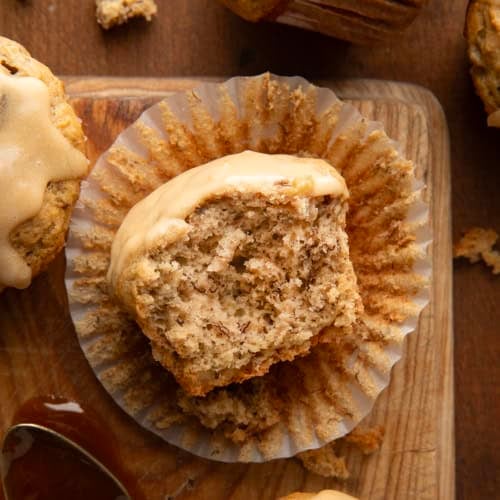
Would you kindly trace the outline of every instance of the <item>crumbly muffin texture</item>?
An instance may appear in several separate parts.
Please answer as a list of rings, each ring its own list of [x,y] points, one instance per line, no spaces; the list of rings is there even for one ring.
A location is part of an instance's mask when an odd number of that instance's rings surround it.
[[[41,209],[37,215],[16,227],[10,234],[10,243],[28,264],[34,277],[45,269],[65,244],[65,237],[73,207],[78,197],[80,184],[80,180],[64,180],[49,183],[45,191]],[[46,84],[50,95],[51,113],[51,119],[67,140],[78,150],[85,153],[85,138],[80,121],[67,100],[62,82],[53,75],[49,68],[30,56],[27,50],[19,44],[4,37],[0,37],[0,73],[20,76],[29,76],[37,78]]]
[[[122,24],[135,17],[142,17],[151,22],[152,17],[157,13],[157,7],[154,0],[96,0],[96,15],[98,23],[106,30],[116,25]]]
[[[460,241],[454,245],[454,258],[465,257],[472,263],[477,262],[482,259],[486,264],[492,268],[493,274],[500,274],[500,253],[493,248],[499,237],[498,233],[494,230],[485,228],[475,227],[466,231]]]
[[[284,408],[276,387],[271,387],[263,381],[261,377],[255,377],[242,384],[233,384],[227,387],[212,391],[203,397],[188,397],[184,391],[178,391],[178,405],[185,414],[194,416],[208,429],[218,429],[234,442],[243,443],[252,435],[256,434],[263,429],[268,429],[279,423]]]
[[[361,307],[354,271],[349,259],[348,240],[344,230],[347,206],[345,201],[328,196],[315,198],[297,197],[284,204],[277,204],[262,195],[248,194],[235,194],[208,201],[186,219],[191,228],[185,238],[165,249],[158,245],[136,258],[126,267],[119,280],[116,293],[151,341],[154,357],[174,375],[184,389],[192,395],[202,395],[214,388],[266,373],[272,364],[308,353],[314,344],[331,340],[333,336],[349,336]]]
[[[468,55],[472,65],[471,74],[477,92],[484,104],[486,112],[490,115],[489,124],[495,126],[500,126],[500,117],[498,113],[500,106],[500,0],[472,0],[469,5],[465,32],[468,43]]]
[[[345,450],[345,445],[351,448],[354,447],[366,455],[376,452],[381,446],[384,435],[384,429],[380,426],[376,426],[370,428],[356,427],[347,435],[328,444],[320,448],[306,451],[298,454],[296,457],[303,465],[309,471],[326,478],[334,478],[345,480],[350,477],[350,473],[346,463]]]

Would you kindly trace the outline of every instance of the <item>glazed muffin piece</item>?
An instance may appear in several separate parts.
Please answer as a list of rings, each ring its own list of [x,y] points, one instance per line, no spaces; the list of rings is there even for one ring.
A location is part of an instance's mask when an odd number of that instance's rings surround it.
[[[349,259],[348,239],[345,230],[348,191],[341,176],[324,161],[287,156],[246,152],[224,157],[188,171],[165,184],[131,209],[114,239],[108,276],[113,292],[124,307],[132,314],[151,343],[154,357],[173,374],[188,394],[203,395],[215,388],[265,374],[274,363],[307,354],[313,345],[355,335],[353,327],[362,306],[352,265]]]
[[[295,492],[281,498],[280,500],[355,500],[357,499],[340,491],[334,490],[323,490],[317,493],[309,492]]]
[[[80,121],[67,101],[62,84],[47,67],[36,60],[19,44],[0,36],[0,90],[2,97],[0,136],[2,155],[5,161],[0,173],[5,194],[1,211],[0,259],[3,272],[0,272],[0,289],[10,286],[24,288],[30,284],[32,278],[44,270],[64,245],[72,209],[79,195],[80,179],[88,173],[88,162],[84,154],[85,138]],[[7,197],[18,200],[17,205],[7,204]],[[16,149],[16,157],[7,154]]]
[[[490,126],[500,127],[500,0],[472,0],[468,8],[465,33],[468,43],[468,55],[472,65],[471,74],[477,92],[484,104],[485,110],[488,115],[488,122]]]

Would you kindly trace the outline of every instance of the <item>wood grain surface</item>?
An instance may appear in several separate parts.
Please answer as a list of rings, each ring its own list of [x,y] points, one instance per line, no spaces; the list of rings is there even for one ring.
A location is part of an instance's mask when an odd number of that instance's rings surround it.
[[[298,489],[313,491],[329,487],[344,490],[365,500],[420,499],[446,500],[454,498],[453,376],[452,361],[450,228],[449,209],[449,146],[445,121],[440,107],[430,93],[415,86],[364,80],[345,80],[334,83],[323,82],[355,105],[368,118],[383,122],[389,135],[399,141],[405,155],[416,162],[418,175],[428,184],[427,194],[431,210],[431,221],[437,244],[433,246],[433,267],[441,271],[431,290],[431,303],[421,317],[418,334],[410,335],[402,362],[395,368],[390,386],[379,399],[365,424],[384,426],[386,433],[381,450],[370,458],[363,457],[358,450],[347,450],[347,462],[352,474],[347,482],[327,480],[305,471],[295,459],[276,461],[260,465],[220,464],[196,458],[167,445],[140,428],[113,403],[93,376],[76,342],[66,306],[62,271],[64,263],[61,259],[28,290],[23,292],[8,290],[0,303],[0,329],[2,336],[0,347],[0,435],[10,422],[13,413],[25,399],[38,394],[56,393],[86,403],[108,422],[119,443],[121,461],[137,480],[146,499],[164,499],[187,483],[191,487],[182,490],[178,497],[214,500],[229,498],[247,500],[274,499]],[[92,162],[109,146],[119,132],[136,118],[140,112],[168,92],[190,88],[197,83],[192,79],[135,79],[69,78],[66,85],[74,107],[82,118],[88,138],[88,149]]]
[[[467,0],[429,0],[416,21],[396,40],[389,44],[358,47],[314,33],[276,24],[254,24],[243,21],[213,0],[160,0],[158,18],[150,24],[139,21],[106,33],[100,29],[94,19],[94,2],[90,0],[1,0],[0,5],[0,33],[24,43],[32,53],[59,74],[131,76],[202,76],[255,74],[267,70],[284,74],[299,74],[308,78],[357,77],[372,77],[413,82],[429,88],[441,102],[448,120],[451,142],[453,236],[455,241],[463,230],[474,225],[490,226],[500,232],[500,198],[497,191],[500,180],[499,131],[486,128],[482,104],[475,94],[469,77],[464,40],[462,34]],[[500,440],[500,400],[498,393],[500,342],[500,280],[482,265],[458,261],[454,265],[454,301],[457,499],[495,498],[500,487],[500,456],[498,452]],[[49,300],[64,300],[53,288],[55,277],[50,275],[34,285],[39,290],[46,290],[46,295],[33,305],[38,312],[46,311]],[[19,328],[20,336],[30,325],[45,331],[65,325],[66,318],[47,318],[26,318],[26,325]],[[15,313],[18,320],[34,299],[28,296],[22,301],[24,309]],[[73,340],[58,337],[50,342],[61,342],[67,349]],[[14,301],[11,294],[1,301]]]

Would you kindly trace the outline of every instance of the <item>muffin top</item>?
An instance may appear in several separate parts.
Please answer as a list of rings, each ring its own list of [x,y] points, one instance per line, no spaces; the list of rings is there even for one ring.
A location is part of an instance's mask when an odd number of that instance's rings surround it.
[[[3,160],[0,177],[5,192],[0,207],[0,289],[9,286],[24,288],[30,284],[32,277],[44,269],[64,244],[64,237],[69,220],[71,209],[77,198],[79,189],[78,179],[87,174],[88,162],[83,153],[85,139],[78,119],[65,98],[61,82],[53,76],[49,69],[31,57],[23,47],[12,41],[0,36],[0,90],[1,94],[0,123],[0,148]]]
[[[184,219],[206,200],[232,192],[247,193],[262,193],[273,198],[297,196],[315,196],[332,195],[347,199],[348,193],[344,180],[326,161],[309,158],[300,158],[288,155],[270,155],[249,151],[240,153],[226,156],[209,163],[189,170],[169,181],[133,207],[123,221],[114,239],[108,276],[109,281],[114,284],[127,262],[136,254],[161,237],[164,246],[172,243],[185,235],[188,227]]]
[[[224,4],[234,12],[243,18],[250,21],[258,21],[268,17],[272,17],[276,15],[285,8],[289,0],[220,0]]]
[[[305,492],[296,492],[286,496],[280,500],[356,500],[355,498],[342,492],[334,490],[323,490],[317,493]]]

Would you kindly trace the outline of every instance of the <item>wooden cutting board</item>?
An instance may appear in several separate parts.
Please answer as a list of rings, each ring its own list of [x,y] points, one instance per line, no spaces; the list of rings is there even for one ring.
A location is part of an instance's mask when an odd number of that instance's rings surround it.
[[[296,490],[316,491],[326,488],[340,489],[366,500],[414,499],[445,500],[454,498],[453,372],[451,299],[452,281],[451,268],[449,148],[445,118],[437,101],[428,91],[412,85],[368,80],[321,81],[341,97],[352,102],[366,117],[383,122],[389,135],[400,142],[406,156],[418,164],[418,173],[426,180],[434,237],[432,251],[434,274],[430,304],[422,315],[418,331],[408,337],[404,358],[393,370],[391,383],[378,400],[366,423],[384,425],[386,433],[381,449],[372,456],[364,457],[355,450],[348,453],[347,463],[352,476],[346,481],[329,480],[307,472],[296,459],[279,460],[264,464],[223,464],[200,459],[174,448],[140,427],[117,407],[94,376],[79,347],[68,312],[66,294],[63,282],[65,263],[63,254],[25,291],[7,290],[0,297],[0,437],[10,423],[15,410],[28,398],[43,394],[56,394],[75,399],[91,407],[104,418],[118,439],[120,459],[134,476],[147,499],[240,499],[271,500]],[[137,118],[143,110],[170,92],[191,88],[197,80],[170,79],[67,78],[67,90],[87,132],[89,157],[94,160],[111,144],[118,133]]]

